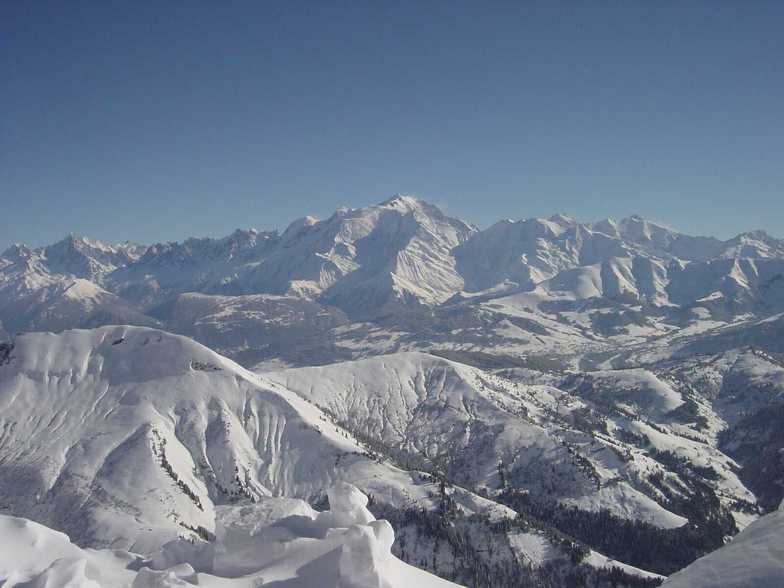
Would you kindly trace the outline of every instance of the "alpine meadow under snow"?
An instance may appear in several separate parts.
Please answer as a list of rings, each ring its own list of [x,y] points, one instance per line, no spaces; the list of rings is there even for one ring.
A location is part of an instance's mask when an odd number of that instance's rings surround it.
[[[16,244],[0,255],[0,586],[43,587],[237,586],[375,588],[464,585],[473,587],[646,586],[771,586],[782,583],[784,462],[784,241],[753,231],[728,240],[689,236],[639,217],[583,223],[567,216],[501,221],[482,231],[408,195],[365,208],[339,210],[323,221],[304,216],[281,233],[241,229],[222,239],[194,238],[178,243],[112,245],[73,235],[39,250]]]

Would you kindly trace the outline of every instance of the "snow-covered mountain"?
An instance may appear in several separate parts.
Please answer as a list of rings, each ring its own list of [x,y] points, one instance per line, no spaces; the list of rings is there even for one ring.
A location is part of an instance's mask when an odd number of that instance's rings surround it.
[[[137,260],[146,248],[133,243],[126,243],[111,245],[95,240],[71,234],[62,240],[46,247],[40,252],[40,256],[48,271],[53,274],[68,274],[87,279],[96,279]]]
[[[224,292],[232,294],[245,293],[242,280],[279,242],[279,235],[274,232],[261,232],[251,229],[246,231],[238,230],[223,239],[193,238],[180,243],[174,242],[151,245],[135,263],[119,268],[107,276],[107,282],[114,291],[145,308],[150,308],[165,302],[178,294],[186,292]]]
[[[670,414],[685,403],[680,393],[645,369],[591,374],[591,380],[570,378],[559,386],[523,384],[444,359],[423,354],[404,353],[321,367],[294,369],[265,375],[324,409],[349,430],[401,454],[412,463],[443,469],[448,478],[492,496],[508,488],[554,499],[592,511],[605,510],[627,519],[644,521],[661,528],[677,528],[687,521],[682,515],[667,509],[672,498],[651,487],[649,478],[660,475],[679,477],[671,465],[652,459],[657,450],[675,452],[696,466],[715,467],[717,484],[729,507],[733,500],[753,501],[754,497],[735,476],[735,463],[706,442],[681,436],[685,429]],[[645,438],[655,451],[643,451],[628,440],[633,434]]]
[[[341,209],[329,218],[321,221],[308,217],[294,221],[282,234],[238,231],[222,240],[203,239],[150,247],[137,262],[110,275],[108,280],[115,290],[146,305],[163,301],[175,294],[193,291],[206,293],[247,294],[251,293],[292,294],[308,298],[317,297],[352,314],[379,313],[387,306],[410,303],[437,304],[462,288],[462,280],[455,270],[451,250],[470,236],[475,229],[460,221],[448,218],[433,206],[410,197],[398,196],[375,206],[356,210]]]
[[[248,542],[249,516],[318,519],[310,507],[325,508],[324,489],[348,481],[370,496],[369,509],[396,527],[393,556],[453,582],[473,586],[653,585],[726,542],[784,499],[784,242],[759,231],[728,240],[689,236],[639,217],[583,223],[562,214],[545,219],[506,220],[481,231],[413,197],[399,196],[365,209],[341,209],[323,221],[304,216],[281,233],[241,229],[222,239],[203,238],[149,246],[111,245],[75,236],[39,250],[16,244],[0,255],[0,511],[68,533],[76,545],[71,564],[43,559],[24,573],[42,586],[64,576],[100,584],[94,561],[121,562],[117,577],[131,586],[141,574],[139,564],[179,536],[205,549],[219,548],[223,518],[233,509]],[[189,569],[170,557],[138,582],[206,582],[214,571],[191,552]],[[296,552],[277,546],[304,568],[338,576],[338,555],[322,568],[318,548]],[[287,528],[297,546],[336,535],[301,522]],[[280,577],[274,568],[246,570],[258,580]],[[49,533],[18,518],[0,524]],[[272,497],[303,500],[290,513]],[[97,546],[124,552],[89,552]]]
[[[427,484],[419,483],[407,473],[369,458],[361,445],[313,405],[190,340],[152,329],[128,327],[108,327],[92,330],[29,334],[16,338],[12,348],[4,348],[0,384],[0,502],[17,515],[36,519],[68,533],[79,543],[150,551],[180,533],[214,533],[215,506],[243,498],[253,500],[272,495],[296,496],[313,499],[335,480],[348,479],[397,506],[429,502]]]
[[[315,355],[321,363],[354,357],[352,348],[373,348],[374,325],[383,324],[393,343],[383,351],[406,348],[453,347],[482,333],[484,351],[545,349],[558,352],[607,341],[609,346],[668,335],[685,327],[701,329],[784,312],[784,243],[761,232],[745,233],[726,241],[705,237],[692,237],[638,217],[584,224],[562,214],[547,219],[507,220],[481,230],[445,215],[434,206],[406,195],[361,209],[341,209],[324,221],[304,216],[281,233],[238,230],[223,239],[204,238],[149,246],[105,244],[72,236],[52,246],[34,250],[16,244],[0,256],[0,321],[7,332],[117,324],[161,325],[213,345],[222,338],[211,329],[192,329],[181,320],[183,307],[193,306],[190,294],[231,297],[216,301],[199,321],[214,324],[219,304],[229,304],[237,332],[229,344],[217,343],[219,349],[249,365],[277,360],[304,366],[311,362],[273,348],[281,329],[267,336],[246,337],[240,324],[273,323],[280,308],[288,316],[305,314],[334,319],[317,321]],[[302,321],[295,320],[290,330],[307,339]],[[94,289],[77,282],[81,279],[93,283]]]
[[[0,256],[0,321],[10,333],[25,330],[62,330],[67,328],[105,324],[129,324],[152,325],[156,322],[130,302],[107,291],[100,285],[105,275],[136,260],[143,248],[132,243],[112,246],[96,241],[71,235],[58,243],[36,250],[18,244],[11,247]]]
[[[531,219],[520,221],[503,221],[479,233],[455,251],[468,290],[486,290],[506,281],[514,282],[526,290],[535,290],[539,285],[545,292],[581,300],[597,298],[657,306],[679,306],[698,305],[710,297],[721,297],[726,304],[738,304],[748,309],[756,305],[780,307],[782,299],[769,291],[781,277],[784,270],[784,244],[762,233],[744,234],[726,242],[710,238],[690,237],[635,216],[616,222],[609,219],[593,224],[581,224],[568,217],[559,215],[546,219]]]
[[[471,579],[487,566],[497,566],[508,576],[520,560],[537,562],[528,577],[559,577],[571,573],[600,578],[614,574],[636,579],[656,576],[616,562],[585,546],[558,538],[555,530],[533,519],[518,519],[510,507],[399,461],[397,454],[344,427],[338,418],[267,377],[256,375],[187,338],[148,328],[119,326],[54,333],[29,333],[0,348],[0,505],[14,516],[27,518],[67,533],[78,545],[153,554],[180,536],[206,550],[221,533],[221,521],[232,504],[264,509],[270,496],[297,497],[317,502],[324,498],[323,489],[348,480],[373,497],[373,508],[390,516],[405,538],[393,548],[398,557],[449,577]],[[84,565],[62,569],[39,568],[37,574],[86,574]],[[455,530],[448,540],[442,538],[434,522],[449,520]],[[497,543],[501,555],[482,555],[480,541]],[[297,520],[295,528],[317,539],[322,533]]]

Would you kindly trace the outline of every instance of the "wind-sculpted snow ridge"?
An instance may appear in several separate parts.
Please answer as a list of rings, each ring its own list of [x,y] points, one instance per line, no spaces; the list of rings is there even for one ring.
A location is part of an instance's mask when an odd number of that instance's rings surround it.
[[[16,515],[31,518],[68,533],[78,544],[140,550],[155,549],[181,532],[204,538],[214,534],[215,506],[276,495],[317,499],[322,488],[340,480],[351,480],[387,503],[403,507],[433,508],[432,483],[377,459],[319,409],[279,386],[257,376],[191,340],[152,329],[136,327],[105,327],[93,330],[27,334],[15,339],[0,367],[0,503]],[[464,491],[457,495],[467,513],[505,510]]]
[[[719,586],[723,588],[764,588],[784,585],[784,502],[778,510],[764,516],[750,525],[727,545],[698,560],[683,570],[670,577],[663,585],[667,588],[711,588]]]
[[[445,588],[457,585],[410,566],[391,555],[394,530],[386,520],[376,520],[366,506],[369,499],[355,487],[346,483],[337,483],[327,491],[331,510],[316,513],[305,501],[282,498],[264,498],[251,505],[219,507],[216,512],[216,536],[212,543],[194,543],[181,539],[169,542],[156,552],[144,554],[118,550],[83,549],[71,543],[66,535],[25,519],[0,515],[0,585],[7,588],[38,587],[101,588],[160,588],[188,586],[252,588],[271,587],[304,588],[402,588],[412,586],[427,588]]]

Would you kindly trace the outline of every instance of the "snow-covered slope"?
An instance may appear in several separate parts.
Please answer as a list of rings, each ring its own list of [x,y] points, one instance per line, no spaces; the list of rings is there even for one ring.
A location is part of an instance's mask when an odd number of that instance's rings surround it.
[[[356,210],[340,210],[327,220],[295,224],[282,235],[282,249],[260,266],[253,276],[261,283],[271,283],[273,288],[289,290],[294,287],[322,293],[326,301],[356,315],[381,312],[383,308],[414,303],[433,304],[441,302],[462,287],[462,280],[455,268],[451,250],[469,237],[475,229],[464,223],[448,217],[435,207],[411,197],[397,196],[378,205]]]
[[[283,494],[318,502],[322,488],[346,479],[373,496],[372,506],[401,528],[397,556],[450,578],[476,584],[475,560],[505,579],[524,561],[538,580],[556,585],[577,569],[586,583],[611,559],[666,575],[704,554],[783,499],[784,242],[758,231],[727,240],[689,236],[639,217],[582,224],[569,216],[503,221],[480,231],[413,197],[399,196],[370,207],[339,210],[327,219],[301,218],[280,233],[239,230],[226,237],[142,246],[110,245],[74,236],[39,250],[15,245],[0,255],[0,508],[70,533],[78,544],[151,550],[178,533],[211,538],[219,509]],[[133,324],[175,332],[207,344],[152,329],[123,326],[53,334],[23,332],[104,326]]]
[[[20,275],[28,278],[29,285],[33,287],[36,275],[67,276],[92,280],[99,280],[105,275],[138,259],[144,251],[144,247],[130,243],[111,245],[95,240],[71,234],[57,243],[38,249],[33,250],[21,244],[14,244],[0,255],[0,269],[4,273],[9,267],[13,275]]]
[[[530,287],[554,276],[563,270],[583,265],[590,265],[614,257],[626,257],[630,250],[621,240],[590,229],[563,215],[558,215],[549,219],[529,219],[517,221],[510,220],[502,221],[479,233],[456,250],[460,270],[466,277],[466,284],[469,290],[484,290],[506,280],[516,282],[522,286]]]
[[[696,561],[685,569],[670,577],[664,584],[667,588],[712,588],[718,586],[725,588],[745,588],[781,586],[784,582],[784,502],[779,510],[764,516],[750,525],[727,545]]]
[[[32,518],[69,533],[78,543],[150,550],[182,532],[205,535],[214,532],[215,506],[241,499],[255,500],[272,494],[316,498],[321,489],[340,479],[350,480],[392,505],[429,504],[432,484],[367,456],[366,450],[323,413],[294,394],[243,369],[193,341],[152,329],[129,327],[107,327],[89,331],[67,331],[62,334],[29,334],[16,338],[12,348],[5,348],[0,368],[0,503],[17,515]],[[457,497],[468,510],[479,508],[476,500],[463,493]]]
[[[574,570],[586,578],[607,577],[613,564],[599,555],[584,560],[591,550],[560,539],[549,527],[520,521],[512,526],[515,514],[510,508],[427,474],[400,469],[399,453],[375,444],[357,431],[359,439],[336,418],[266,377],[257,376],[191,340],[153,329],[121,326],[90,330],[24,334],[0,349],[0,506],[14,516],[27,518],[68,533],[78,545],[153,554],[181,535],[190,542],[221,537],[221,519],[231,507],[254,509],[273,495],[319,500],[325,487],[347,480],[373,495],[373,505],[403,525],[403,542],[394,549],[404,561],[427,566],[449,578],[469,578],[483,567],[502,565],[509,571],[520,561],[539,562],[527,572],[531,577],[564,576]],[[504,414],[461,385],[445,391],[459,403],[461,395],[490,421],[505,423]],[[56,563],[51,570],[37,569],[43,578],[91,577],[88,565]],[[266,579],[290,571],[289,557],[299,557],[284,550],[285,558],[268,566],[262,576]],[[313,540],[322,536],[299,519],[295,526]],[[489,536],[504,556],[480,551]],[[542,437],[536,441],[560,455],[563,451]],[[465,377],[480,377],[475,369],[456,367]],[[680,521],[650,501],[651,510]],[[623,573],[646,577],[646,572],[627,567]],[[455,529],[445,540],[440,530],[444,524]],[[513,541],[523,528],[529,541]],[[303,504],[294,515],[311,513]],[[125,558],[106,552],[101,558]],[[544,549],[547,559],[536,558]]]
[[[105,290],[100,284],[104,275],[135,260],[142,250],[139,246],[128,244],[112,246],[96,241],[71,235],[58,243],[38,250],[32,250],[21,245],[14,245],[0,256],[0,320],[10,332],[25,330],[53,330],[110,323],[152,325],[156,322],[127,301]]]
[[[106,280],[112,290],[145,308],[150,308],[169,300],[178,294],[186,292],[240,294],[253,291],[244,287],[243,278],[279,244],[279,235],[275,232],[260,232],[254,229],[239,230],[221,239],[203,238],[190,238],[181,243],[175,242],[154,244],[147,248],[144,254],[133,263],[119,268],[107,276]]]
[[[326,410],[348,429],[399,453],[406,462],[425,464],[445,472],[450,479],[494,494],[512,488],[590,510],[605,509],[624,518],[645,521],[667,529],[685,524],[686,518],[669,510],[672,497],[666,492],[683,492],[685,472],[661,457],[672,454],[697,468],[710,466],[716,490],[730,508],[735,500],[753,501],[753,496],[737,478],[735,462],[676,419],[675,411],[685,403],[679,391],[645,370],[598,373],[567,378],[559,387],[522,384],[425,353],[400,353],[358,361],[265,374]],[[664,476],[673,486],[663,494],[649,483],[651,476]],[[645,439],[645,447],[638,447],[636,439]]]
[[[0,255],[0,320],[8,332],[125,323],[163,326],[212,344],[228,337],[211,329],[190,329],[174,316],[180,296],[195,293],[228,297],[252,296],[245,300],[221,302],[233,315],[228,344],[219,343],[219,348],[247,365],[278,360],[303,365],[357,356],[351,349],[378,349],[363,322],[381,323],[395,341],[384,349],[453,348],[481,345],[483,351],[569,353],[601,343],[611,347],[669,335],[684,328],[700,330],[784,312],[784,243],[761,232],[745,233],[727,241],[686,235],[638,217],[584,224],[562,214],[545,219],[506,220],[481,231],[445,215],[437,207],[409,196],[398,196],[379,204],[357,209],[341,209],[322,221],[308,216],[293,222],[284,232],[239,230],[221,239],[203,238],[148,246],[110,245],[72,236],[52,246],[31,250],[18,244]],[[289,338],[277,329],[243,339],[258,317],[257,307],[290,306],[295,314],[310,304],[309,315],[342,313],[354,324],[346,335],[341,320],[327,328],[320,322],[314,360],[287,357],[271,348],[278,340]],[[98,310],[95,295],[82,286],[71,293],[84,292],[84,300],[61,302],[60,296],[77,279],[88,280],[101,290]],[[301,320],[282,330],[303,331]]]
[[[744,234],[726,242],[704,237],[692,237],[635,216],[616,222],[609,218],[594,224],[582,224],[560,214],[548,219],[505,220],[477,233],[454,251],[468,290],[486,290],[506,281],[516,282],[527,290],[545,282],[548,290],[570,292],[579,299],[597,297],[633,299],[659,305],[666,304],[669,289],[678,304],[691,303],[716,291],[728,295],[765,296],[757,289],[781,273],[784,243],[760,232]]]
[[[266,360],[278,363],[298,365],[329,362],[336,357],[349,356],[337,349],[333,340],[332,330],[349,322],[345,314],[337,308],[323,305],[313,300],[291,295],[256,294],[232,296],[189,293],[178,296],[166,311],[168,328],[192,337],[244,365],[252,366]]]
[[[25,586],[83,588],[160,588],[197,585],[209,588],[258,588],[284,585],[291,588],[396,588],[400,587],[445,588],[457,585],[406,564],[390,554],[395,532],[387,521],[377,519],[366,509],[367,499],[356,487],[340,482],[329,490],[330,510],[318,513],[300,499],[264,498],[252,505],[219,507],[216,513],[216,538],[212,544],[173,540],[154,553],[144,554],[115,550],[82,549],[70,542],[68,536],[26,519],[0,515],[0,584],[8,588]]]
[[[111,244],[71,234],[62,240],[41,250],[40,255],[50,273],[68,275],[92,280],[101,278],[107,274],[136,260],[143,254],[146,248],[133,243]]]
[[[462,279],[456,272],[451,250],[470,236],[475,229],[462,222],[445,216],[435,207],[410,197],[398,196],[380,204],[360,209],[341,209],[324,221],[307,217],[293,222],[282,234],[239,231],[223,240],[203,239],[150,247],[137,262],[117,271],[107,278],[115,290],[146,305],[165,300],[175,294],[191,291],[234,294],[263,293],[318,297],[353,314],[379,313],[387,305],[436,304],[462,288]]]

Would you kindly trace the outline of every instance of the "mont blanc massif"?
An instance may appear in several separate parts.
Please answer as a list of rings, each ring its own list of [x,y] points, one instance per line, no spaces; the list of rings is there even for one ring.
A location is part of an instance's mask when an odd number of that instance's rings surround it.
[[[0,254],[0,546],[0,587],[136,588],[177,586],[306,588],[523,587],[784,586],[784,258],[784,241],[753,231],[728,240],[689,236],[639,217],[583,223],[564,215],[499,222],[482,231],[414,197],[399,196],[363,209],[341,209],[325,220],[303,217],[281,232],[239,230],[227,236],[150,245],[110,244],[75,236],[38,249],[17,244]]]

